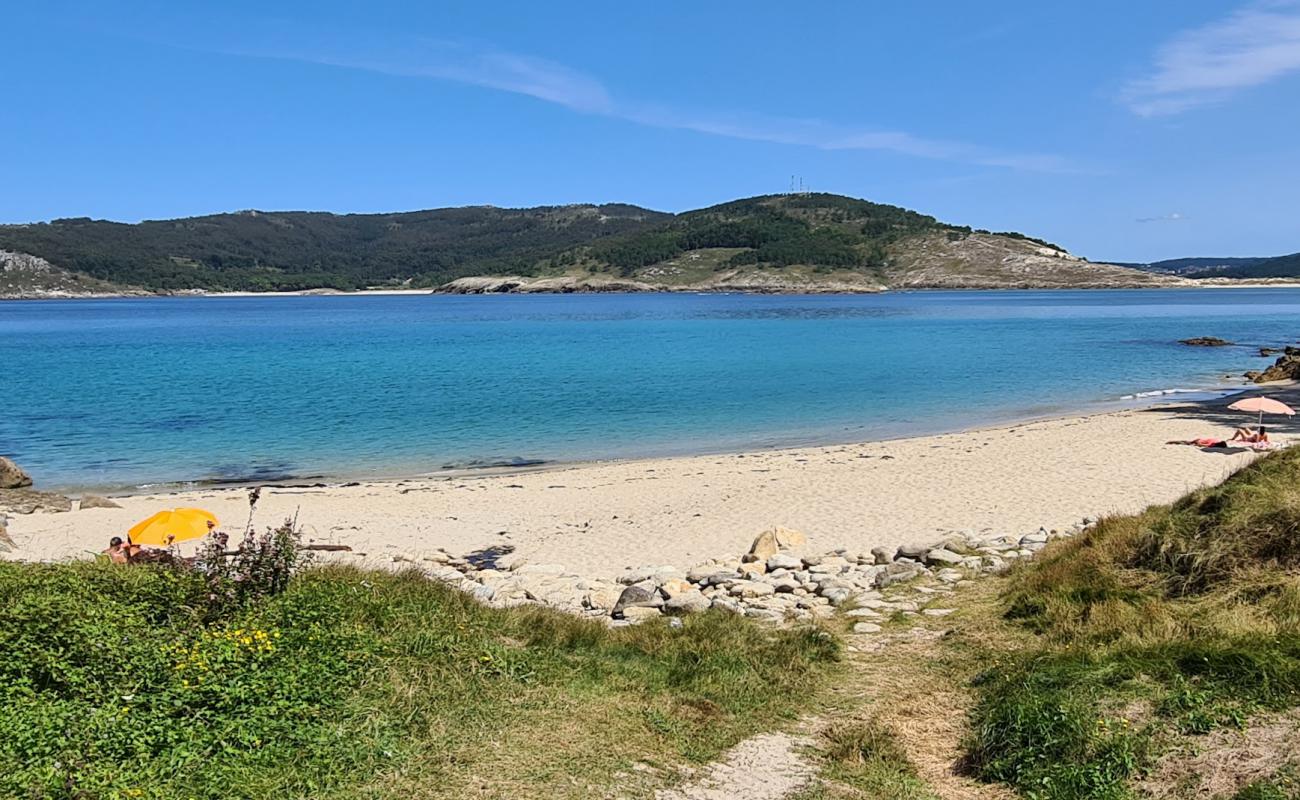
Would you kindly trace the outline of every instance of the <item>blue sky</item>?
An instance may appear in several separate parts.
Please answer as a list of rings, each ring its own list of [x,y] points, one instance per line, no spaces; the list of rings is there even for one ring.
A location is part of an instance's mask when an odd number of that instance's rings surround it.
[[[0,79],[0,222],[24,222],[77,215],[131,221],[252,208],[370,212],[475,204],[508,206],[618,201],[675,211],[787,188],[793,174],[813,188],[907,206],[959,224],[1030,232],[1097,260],[1145,260],[1192,255],[1268,255],[1300,251],[1300,0],[1046,3],[741,2],[571,3],[331,2],[115,3],[46,1],[6,8],[6,52]]]

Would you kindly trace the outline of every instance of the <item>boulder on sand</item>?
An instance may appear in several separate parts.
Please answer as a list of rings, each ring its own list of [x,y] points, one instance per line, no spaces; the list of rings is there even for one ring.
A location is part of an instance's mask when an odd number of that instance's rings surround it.
[[[767,530],[758,535],[742,560],[748,563],[760,561],[765,562],[769,558],[779,552],[779,548],[775,531]]]
[[[102,508],[108,508],[112,509],[121,508],[119,504],[107,498],[96,495],[85,495],[80,499],[79,510]]]
[[[663,604],[663,599],[653,586],[642,583],[629,586],[623,590],[611,612],[613,616],[621,616],[625,610],[632,608],[660,608]]]
[[[15,489],[32,486],[32,481],[29,475],[13,461],[9,458],[0,456],[0,489]]]
[[[771,557],[784,550],[791,550],[803,547],[807,544],[807,538],[805,534],[789,529],[778,527],[763,532],[756,538],[742,560],[746,562],[765,562]]]

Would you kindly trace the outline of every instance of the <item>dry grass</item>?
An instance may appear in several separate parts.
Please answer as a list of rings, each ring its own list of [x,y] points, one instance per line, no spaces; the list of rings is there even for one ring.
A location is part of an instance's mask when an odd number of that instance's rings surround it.
[[[1180,798],[1220,798],[1234,796],[1251,785],[1272,778],[1283,768],[1300,766],[1300,710],[1282,714],[1265,714],[1253,719],[1244,728],[1217,731],[1202,737],[1182,737],[1137,786],[1143,794],[1157,800]]]

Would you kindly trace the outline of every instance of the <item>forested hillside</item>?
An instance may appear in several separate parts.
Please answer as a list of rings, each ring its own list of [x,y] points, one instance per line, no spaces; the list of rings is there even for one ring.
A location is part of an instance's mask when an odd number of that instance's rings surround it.
[[[376,285],[405,283],[432,286],[463,275],[503,272],[531,274],[540,260],[565,249],[645,227],[670,216],[632,206],[615,204],[506,209],[487,207],[452,208],[404,213],[338,215],[320,212],[244,212],[132,224],[84,219],[63,219],[41,224],[0,226],[0,249],[30,254],[101,280],[162,290],[288,290],[318,288],[353,289]]]
[[[879,269],[890,263],[889,246],[918,234],[942,230],[955,239],[971,234],[972,228],[941,223],[933,217],[899,207],[831,194],[811,193],[748,198],[682,214],[650,230],[611,237],[593,246],[585,253],[588,261],[629,276],[638,268],[664,262],[690,251],[729,247],[738,250],[718,266],[723,267],[766,265],[781,267],[804,265],[826,269]],[[1000,234],[1052,245],[1013,232]]]
[[[0,227],[0,249],[31,256],[86,279],[156,291],[253,291],[447,286],[452,291],[729,290],[742,291],[874,291],[894,287],[929,288],[1103,287],[1163,284],[1177,279],[1121,267],[1091,264],[1046,241],[1012,232],[993,232],[945,223],[912,210],[839,195],[805,193],[752,197],[675,215],[622,204],[506,209],[482,206],[387,214],[338,215],[321,212],[245,212],[133,224],[81,219]]]

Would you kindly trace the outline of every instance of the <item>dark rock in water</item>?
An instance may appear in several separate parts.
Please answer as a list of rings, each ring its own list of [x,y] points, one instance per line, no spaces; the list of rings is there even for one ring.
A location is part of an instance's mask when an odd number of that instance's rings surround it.
[[[1270,347],[1259,347],[1259,357],[1266,357],[1280,353],[1282,350],[1278,348]]]
[[[634,584],[624,589],[611,612],[613,616],[620,616],[625,609],[632,608],[657,608],[663,606],[663,599],[654,588],[645,584]]]
[[[0,489],[16,489],[31,486],[32,481],[29,475],[14,462],[10,458],[0,457]]]
[[[79,509],[83,510],[87,509],[102,508],[122,508],[119,504],[107,498],[96,495],[85,495],[80,500]]]
[[[14,489],[0,489],[0,511],[8,511],[19,514],[31,514],[37,511],[54,512],[66,512],[71,510],[71,499],[55,493],[41,492],[25,488]]]
[[[1230,346],[1234,343],[1217,337],[1205,336],[1179,340],[1181,344],[1192,346],[1213,347]]]
[[[1274,364],[1262,371],[1248,371],[1243,376],[1255,383],[1261,383],[1286,380],[1300,380],[1300,348],[1288,346]]]

